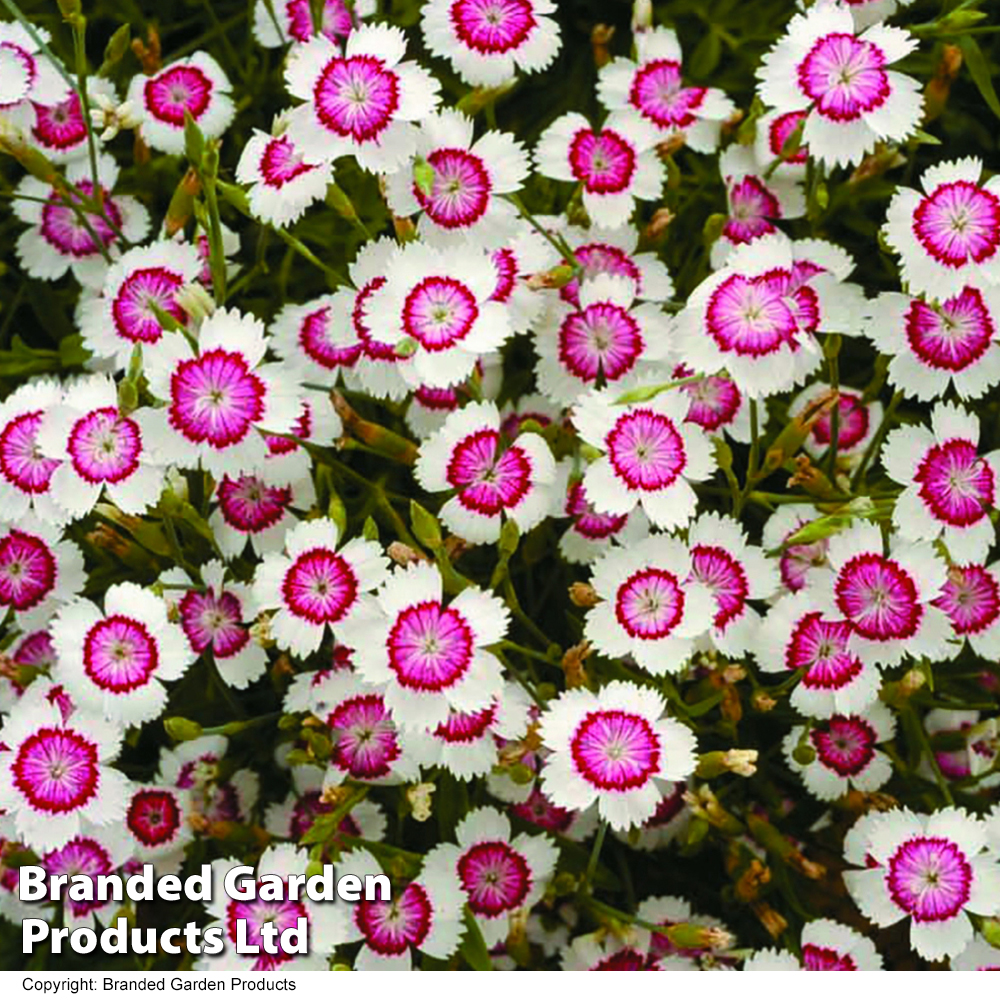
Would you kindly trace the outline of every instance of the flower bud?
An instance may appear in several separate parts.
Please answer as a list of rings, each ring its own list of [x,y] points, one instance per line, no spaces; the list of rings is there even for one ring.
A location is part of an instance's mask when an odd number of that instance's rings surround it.
[[[414,785],[407,789],[406,796],[411,808],[413,818],[418,822],[423,822],[429,819],[432,814],[432,796],[437,787],[434,783],[426,782]]]
[[[165,718],[163,725],[169,737],[177,742],[184,742],[196,739],[201,736],[203,729],[200,723],[178,716]]]

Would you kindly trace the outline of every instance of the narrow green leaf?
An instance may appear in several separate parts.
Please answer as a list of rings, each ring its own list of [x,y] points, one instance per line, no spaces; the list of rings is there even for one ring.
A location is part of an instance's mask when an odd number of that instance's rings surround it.
[[[993,83],[991,69],[981,48],[973,37],[966,35],[958,40],[967,66],[974,82],[978,88],[983,98],[993,113],[1000,119],[1000,101]]]

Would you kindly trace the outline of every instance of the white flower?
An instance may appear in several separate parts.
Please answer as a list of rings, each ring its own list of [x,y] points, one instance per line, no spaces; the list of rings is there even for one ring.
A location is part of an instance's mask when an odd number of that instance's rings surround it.
[[[839,468],[851,468],[856,466],[864,454],[882,421],[883,407],[877,400],[866,402],[860,392],[842,386],[837,389],[838,397],[837,459]],[[820,460],[829,452],[833,437],[833,406],[829,405],[814,421],[801,447],[815,459]],[[798,417],[818,403],[821,398],[833,391],[827,383],[815,381],[799,392],[788,406],[788,417]]]

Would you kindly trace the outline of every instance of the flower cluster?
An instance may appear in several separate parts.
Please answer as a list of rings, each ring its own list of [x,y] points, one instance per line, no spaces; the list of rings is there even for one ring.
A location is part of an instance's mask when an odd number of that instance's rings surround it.
[[[578,13],[546,0],[431,0],[392,20],[370,1],[214,3],[208,30],[112,37],[99,68],[89,70],[87,21],[76,4],[53,31],[23,17],[0,25],[0,132],[12,249],[0,283],[0,463],[0,917],[104,926],[116,908],[67,899],[28,907],[16,895],[20,864],[68,875],[245,863],[284,880],[332,861],[340,874],[389,875],[393,899],[336,905],[215,899],[201,916],[233,944],[239,919],[252,942],[306,919],[310,952],[202,957],[203,970],[475,968],[837,970],[1000,967],[1000,575],[996,533],[1000,462],[1000,185],[994,151],[974,156],[984,106],[1000,115],[973,1],[925,20],[903,0],[815,0],[790,13],[770,3],[678,5],[676,29],[636,2],[630,28],[596,23],[582,45]],[[707,32],[696,44],[685,32],[693,9]],[[727,49],[737,69],[708,84]],[[973,85],[951,94],[965,58]]]

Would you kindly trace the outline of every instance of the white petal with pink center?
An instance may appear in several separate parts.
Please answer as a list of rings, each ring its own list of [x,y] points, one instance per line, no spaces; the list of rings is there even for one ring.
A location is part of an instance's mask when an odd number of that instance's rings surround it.
[[[900,257],[901,276],[913,293],[925,292],[934,297],[958,296],[965,286],[1000,286],[1000,177],[995,176],[982,183],[983,164],[979,159],[969,157],[934,165],[926,170],[920,180],[923,191],[900,187],[889,204],[884,232],[887,241]]]
[[[881,461],[892,479],[904,486],[893,511],[893,525],[902,538],[915,541],[932,541],[941,537],[953,562],[960,564],[983,562],[995,542],[996,531],[989,514],[996,506],[997,489],[1000,484],[1000,451],[980,455],[978,451],[980,429],[978,416],[953,404],[937,403],[931,414],[931,431],[922,426],[904,426],[887,435],[881,454]]]
[[[52,641],[59,658],[54,675],[83,709],[101,714],[122,725],[137,725],[155,718],[165,707],[168,698],[164,682],[179,680],[194,659],[180,626],[169,621],[165,601],[131,581],[112,585],[105,593],[103,611],[89,599],[81,598],[63,606],[52,623]]]
[[[455,828],[456,844],[439,844],[426,856],[424,874],[441,872],[457,876],[468,907],[474,916],[488,947],[493,948],[508,936],[510,917],[520,911],[528,911],[540,899],[553,872],[560,851],[548,836],[534,836],[523,833],[513,836],[509,819],[495,807],[485,807],[469,811]]]
[[[422,239],[435,246],[460,244],[469,240],[491,251],[506,244],[520,228],[517,208],[501,196],[518,191],[529,172],[529,158],[522,145],[508,134],[491,130],[474,141],[473,120],[459,111],[448,109],[427,116],[421,123],[414,164],[389,175],[386,184],[386,196],[391,209],[396,216],[419,216],[418,231]],[[431,171],[429,184],[417,183],[417,171],[429,167]]]
[[[145,112],[137,133],[151,148],[170,154],[183,154],[185,146],[185,117],[189,114],[206,139],[216,139],[225,132],[235,116],[235,105],[230,95],[231,85],[225,73],[213,57],[201,50],[188,57],[170,64],[152,75],[137,74],[129,84],[127,99]]]
[[[592,392],[583,397],[572,412],[571,418],[581,438],[604,453],[587,467],[583,481],[588,497],[598,512],[616,515],[627,514],[640,504],[651,523],[664,530],[686,525],[695,513],[697,498],[690,484],[708,479],[716,467],[708,438],[696,427],[684,422],[688,407],[687,397],[678,391],[665,391],[645,403],[620,405],[615,403],[615,392]]]
[[[636,61],[618,56],[600,69],[597,92],[600,102],[612,112],[626,112],[636,114],[656,129],[659,142],[679,137],[693,150],[704,153],[713,153],[718,144],[722,121],[735,112],[735,104],[719,89],[683,85],[682,52],[675,32],[669,28],[659,26],[635,34]]]
[[[432,729],[446,722],[452,709],[464,712],[477,712],[490,707],[501,693],[503,684],[501,662],[486,648],[502,641],[507,631],[509,613],[500,599],[472,585],[448,603],[444,601],[442,577],[437,567],[417,562],[405,568],[397,568],[378,592],[379,618],[355,620],[345,631],[345,642],[354,647],[360,676],[383,691],[386,705],[400,726],[416,729]]]
[[[33,101],[34,122],[30,129],[32,139],[49,161],[58,164],[69,162],[87,154],[88,126],[79,97],[75,91],[69,91],[62,99],[41,102]],[[95,105],[95,99],[107,99],[117,104],[116,88],[112,81],[94,76],[90,76],[84,81],[91,107]]]
[[[307,379],[316,383],[333,385],[342,370],[350,370],[362,355],[363,343],[354,335],[351,314],[356,294],[353,289],[343,289],[337,293],[324,295],[300,304],[285,304],[275,317],[269,328],[271,349],[290,366]]]
[[[614,547],[594,563],[591,584],[602,601],[587,612],[583,634],[599,652],[613,658],[631,656],[644,670],[657,675],[679,672],[686,664],[695,647],[696,640],[707,633],[712,626],[715,604],[712,591],[693,575],[691,554],[683,542],[657,533],[626,548]]]
[[[441,868],[430,870],[426,865],[416,880],[403,887],[394,884],[391,899],[364,901],[329,907],[332,919],[331,940],[336,944],[363,942],[354,964],[357,971],[409,971],[412,967],[414,950],[438,959],[448,959],[457,949],[464,933],[462,911],[464,898],[457,875]],[[384,874],[381,865],[367,850],[357,849],[342,855],[337,867],[338,875],[353,874],[361,877]]]
[[[116,383],[108,376],[94,375],[73,384],[66,392],[61,402],[48,410],[38,433],[38,442],[43,454],[59,463],[52,476],[52,490],[58,504],[75,520],[89,513],[103,495],[125,514],[142,514],[159,499],[163,484],[163,468],[151,455],[148,444],[150,427],[155,427],[156,417],[152,408],[141,408],[125,415],[119,411]]]
[[[336,44],[324,36],[317,36],[292,51],[286,69],[286,83],[290,94],[306,102],[289,113],[288,136],[305,157],[330,161],[346,155],[353,156],[364,170],[391,174],[415,154],[417,129],[413,123],[421,121],[439,104],[439,82],[414,61],[404,61],[407,40],[399,27],[381,24],[361,26],[349,35],[342,55]]]
[[[451,62],[453,69],[464,82],[474,87],[496,88],[515,78],[518,69],[526,73],[539,72],[551,64],[561,46],[558,25],[549,15],[556,13],[557,5],[551,0],[431,0],[421,6],[423,40],[431,53]]]
[[[438,250],[414,241],[404,245],[391,259],[385,273],[385,281],[365,302],[366,320],[378,323],[379,336],[389,344],[409,343],[412,360],[400,373],[413,384],[445,389],[469,377],[481,356],[499,349],[511,335],[506,306],[491,299],[499,277],[491,255],[465,247]]]
[[[100,715],[77,710],[66,723],[58,707],[50,703],[42,693],[29,692],[22,701],[17,712],[8,716],[0,733],[0,742],[6,749],[0,751],[0,803],[20,840],[38,853],[60,848],[82,832],[84,821],[99,827],[119,823],[124,816],[127,778],[109,765],[119,754],[123,732]]]
[[[15,191],[12,207],[15,215],[30,227],[18,236],[16,251],[22,267],[31,277],[51,281],[59,279],[69,270],[81,285],[89,289],[100,289],[109,266],[100,250],[102,245],[113,260],[122,252],[123,241],[133,245],[142,241],[149,228],[149,213],[135,197],[112,194],[119,172],[118,163],[107,153],[97,155],[97,179],[103,197],[104,217],[68,204],[58,190],[31,175],[23,177]],[[76,159],[65,168],[65,178],[87,197],[95,196],[93,175],[87,159]],[[77,209],[83,214],[86,225],[77,214]]]
[[[307,41],[317,33],[310,0],[256,0],[253,13],[253,34],[259,44],[268,49]],[[358,0],[352,3],[346,3],[342,0],[323,0],[320,21],[320,32],[334,41],[344,38],[354,29],[356,20],[371,16],[375,10],[374,0]]]
[[[220,955],[202,957],[195,967],[202,971],[289,972],[328,970],[328,957],[338,942],[335,933],[341,906],[314,902],[301,891],[298,899],[271,900],[263,897],[271,890],[254,892],[255,898],[248,900],[233,899],[223,889],[226,873],[244,862],[231,857],[212,862],[212,895],[207,907],[213,926],[222,929],[226,947]],[[287,888],[289,875],[305,875],[309,863],[308,852],[286,843],[267,847],[255,867],[257,889],[263,890],[263,876],[276,876]],[[271,922],[279,934],[305,919],[309,945],[308,954],[289,954],[279,948],[278,954],[267,954],[262,947],[261,927]],[[246,937],[249,943],[261,946],[258,954],[238,955],[235,950],[237,921],[246,920]],[[246,882],[254,882],[252,875]]]
[[[980,657],[992,661],[1000,660],[1000,563],[996,562],[988,566],[973,564],[950,567],[940,595],[933,603],[947,614],[958,639],[965,640]]]
[[[158,875],[179,866],[183,859],[184,848],[194,839],[194,831],[190,824],[191,803],[190,794],[184,789],[162,785],[137,783],[130,789],[125,818],[125,826],[135,841],[135,857],[142,862],[155,861]]]
[[[279,646],[297,656],[305,656],[318,650],[328,627],[337,635],[358,616],[370,621],[369,595],[385,580],[388,562],[377,543],[355,538],[339,548],[340,533],[336,524],[328,518],[300,522],[286,534],[284,553],[270,553],[258,564],[253,585],[253,597],[260,610],[276,609],[271,626],[274,637]]]
[[[894,716],[884,704],[876,701],[861,713],[849,715],[835,714],[821,723],[813,721],[806,736],[804,726],[794,726],[782,743],[788,768],[800,775],[808,791],[821,801],[833,801],[845,795],[850,787],[869,794],[881,788],[892,776],[892,762],[877,746],[893,738],[896,728]],[[800,764],[793,755],[800,745],[812,749],[816,757],[809,764]]]
[[[765,56],[757,72],[760,98],[779,113],[806,112],[803,139],[815,159],[831,166],[857,164],[881,141],[903,140],[914,131],[922,119],[923,102],[918,81],[888,68],[915,49],[918,41],[904,29],[875,24],[858,34],[850,9],[828,0],[822,0],[807,11],[792,18],[786,33]]]
[[[882,420],[883,408],[878,400],[865,401],[861,392],[841,385],[838,390],[837,465],[853,469],[864,454]],[[810,428],[802,447],[815,459],[821,459],[829,453],[833,437],[833,405],[831,401],[831,387],[825,382],[815,382],[803,389],[790,403],[788,411],[790,417],[799,417],[818,407],[823,407],[818,414],[814,413]]]
[[[562,303],[550,306],[543,319],[535,325],[535,347],[540,359],[536,374],[539,390],[560,406],[569,406],[585,392],[601,383],[621,393],[644,381],[655,381],[670,357],[672,349],[671,327],[668,318],[656,304],[635,302],[635,285],[630,278],[600,274],[583,282],[578,289],[578,304],[575,308]]]
[[[883,814],[864,828],[864,854],[870,866],[863,871],[849,870],[843,874],[849,891],[864,916],[882,928],[910,918],[910,944],[923,958],[933,961],[959,954],[971,940],[974,932],[967,913],[993,914],[1000,891],[1000,863],[987,849],[986,824],[958,808],[947,807],[929,815],[918,815],[900,808]]]
[[[455,495],[445,503],[440,512],[441,519],[448,528],[473,544],[489,544],[499,539],[503,518],[514,520],[523,534],[542,521],[550,511],[555,480],[555,463],[548,445],[539,434],[528,432],[520,433],[514,442],[506,443],[501,433],[499,412],[494,402],[473,402],[448,416],[442,428],[422,443],[415,467],[415,474],[422,487],[431,492],[454,491]]]
[[[765,113],[758,119],[754,147],[755,159],[769,170],[773,169],[772,177],[793,180],[801,180],[805,177],[808,159],[808,148],[802,143],[800,131],[798,145],[793,149],[795,131],[805,122],[806,110],[782,112],[773,111]]]
[[[888,381],[908,395],[920,400],[930,400],[944,395],[950,384],[962,399],[978,399],[1000,381],[1000,288],[968,284],[949,297],[936,298],[936,293],[920,298],[893,292],[884,293],[868,305],[862,331],[881,353],[891,356],[888,372]]]
[[[274,134],[268,134],[256,128],[243,149],[236,170],[237,182],[251,186],[248,195],[251,212],[261,221],[283,228],[298,220],[310,205],[324,198],[328,186],[332,181],[332,170],[329,161],[306,159],[289,136],[282,131],[285,122],[279,119],[275,124]]]
[[[232,309],[219,309],[201,324],[197,354],[183,337],[165,338],[158,353],[145,367],[151,393],[166,403],[146,429],[153,456],[191,469],[199,465],[218,478],[261,470],[268,451],[261,432],[290,433],[301,412],[301,390],[284,365],[262,362],[267,348],[263,323],[252,316]]]
[[[657,132],[649,123],[627,112],[613,112],[598,131],[580,113],[570,111],[553,122],[540,137],[535,150],[536,171],[544,176],[581,185],[583,206],[596,226],[610,228],[622,226],[629,221],[637,200],[651,201],[659,198],[665,178],[665,167],[656,154]]]
[[[872,658],[860,656],[852,647],[853,629],[833,603],[831,593],[819,593],[815,590],[803,590],[779,599],[764,620],[759,631],[755,657],[761,669],[767,672],[788,674],[800,670],[804,673],[790,695],[790,704],[806,717],[828,718],[836,714],[856,714],[864,711],[876,701],[881,684],[881,673]]]
[[[779,586],[778,572],[774,561],[766,557],[760,548],[750,544],[740,524],[733,518],[706,511],[689,526],[687,539],[692,564],[691,579],[700,582],[712,592],[715,608],[711,627],[707,632],[707,644],[732,657],[741,656],[752,649],[756,642],[761,620],[759,614],[748,602],[767,600],[775,594]]]
[[[29,513],[12,525],[0,527],[0,607],[11,614],[19,629],[26,632],[46,627],[55,611],[82,591],[86,582],[82,553],[74,541],[62,538],[62,529],[41,520]]]
[[[792,503],[780,505],[765,523],[762,536],[762,546],[765,552],[779,551],[778,564],[782,584],[789,592],[796,593],[804,587],[810,570],[825,565],[829,539],[825,538],[813,543],[787,544],[788,539],[805,526],[820,516],[818,510],[809,504]]]
[[[802,961],[806,971],[880,971],[883,967],[882,959],[871,940],[856,930],[833,920],[822,918],[810,921],[804,925],[801,936]]]
[[[828,555],[830,569],[815,569],[807,583],[807,590],[819,600],[826,601],[831,593],[839,616],[851,626],[849,648],[863,661],[882,666],[895,666],[906,656],[950,659],[958,650],[948,616],[932,603],[940,595],[947,576],[947,566],[930,543],[905,541],[896,536],[892,537],[889,552],[885,552],[881,531],[876,524],[856,524],[831,539]]]
[[[176,335],[165,332],[153,307],[166,313],[183,326],[191,320],[177,301],[178,294],[201,274],[202,262],[193,244],[164,240],[129,250],[110,267],[105,277],[100,295],[83,303],[81,309],[81,331],[85,345],[96,357],[111,359],[117,369],[127,369],[135,347],[141,346],[144,361],[154,356],[162,340]]]
[[[30,33],[19,21],[0,23],[0,93],[0,105],[14,105],[26,100],[47,105],[62,100],[70,89],[62,70],[42,50],[38,40],[47,43],[51,40],[51,34],[45,29],[35,25]]]
[[[601,818],[617,831],[644,823],[654,814],[667,782],[685,780],[695,769],[696,736],[684,725],[664,716],[665,702],[655,690],[620,681],[611,681],[597,693],[581,688],[567,690],[547,706],[540,719],[542,742],[551,752],[542,769],[542,788],[555,804],[572,809],[584,809],[596,801]]]

